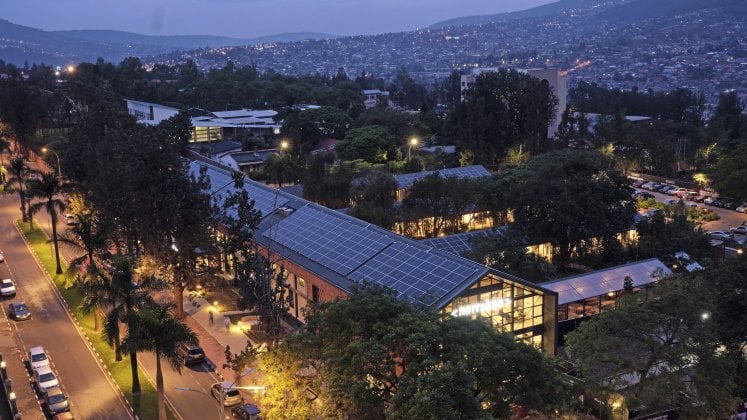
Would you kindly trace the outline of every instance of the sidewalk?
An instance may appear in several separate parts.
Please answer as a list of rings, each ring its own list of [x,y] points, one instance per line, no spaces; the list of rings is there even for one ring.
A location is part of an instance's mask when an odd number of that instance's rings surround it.
[[[223,368],[223,364],[226,362],[225,353],[226,346],[230,346],[231,352],[235,354],[241,352],[250,342],[248,338],[240,329],[238,325],[232,324],[226,332],[224,317],[220,312],[215,312],[215,308],[203,298],[190,298],[186,292],[183,299],[184,305],[184,313],[189,316],[183,318],[187,324],[197,335],[200,343],[212,368],[225,381],[233,382],[236,378],[236,374],[231,368]],[[236,382],[236,386],[261,385],[261,376],[255,371]],[[256,404],[256,400],[250,391],[240,390],[246,401]],[[209,313],[212,309],[214,313],[214,323],[210,326]],[[198,306],[193,305],[191,301],[195,301]]]

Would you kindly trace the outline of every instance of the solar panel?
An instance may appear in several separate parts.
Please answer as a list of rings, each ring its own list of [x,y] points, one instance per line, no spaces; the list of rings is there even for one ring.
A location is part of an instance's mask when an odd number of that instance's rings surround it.
[[[429,304],[453,290],[476,273],[478,268],[466,262],[431,253],[419,247],[403,243],[395,242],[356,270],[348,276],[353,281],[370,281],[391,287],[400,293],[425,302]]]
[[[460,256],[464,253],[472,250],[472,246],[471,239],[480,236],[487,236],[493,233],[491,229],[485,229],[487,230],[482,230],[457,234],[420,240],[419,242],[424,244],[449,253]]]
[[[330,211],[323,211],[308,205],[297,210],[263,233],[264,236],[342,275],[347,275],[373,256],[393,242],[391,237],[374,229],[348,219]]]
[[[254,208],[259,211],[263,217],[290,201],[279,193],[279,191],[268,187],[261,186],[247,179],[244,182],[244,190],[246,190],[250,199],[254,201]],[[206,166],[208,168],[207,175],[210,180],[210,192],[217,202],[220,207],[228,196],[237,190],[234,188],[232,176],[229,172]],[[196,165],[190,170],[196,174],[199,172],[199,165],[193,162],[192,165]],[[232,217],[236,217],[236,209],[228,209],[227,213]]]
[[[433,173],[438,172],[440,177],[445,178],[451,177],[466,178],[477,178],[487,176],[491,176],[490,172],[481,165],[473,165],[469,166],[452,168],[448,168],[436,171],[427,171],[415,173],[397,175],[395,178],[399,189],[406,189],[412,186],[416,182]]]

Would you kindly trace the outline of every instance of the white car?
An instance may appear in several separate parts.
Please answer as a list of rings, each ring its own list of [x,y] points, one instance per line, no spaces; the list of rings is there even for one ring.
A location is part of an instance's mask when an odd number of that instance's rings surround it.
[[[50,388],[59,386],[59,382],[56,376],[49,366],[45,366],[34,370],[34,380],[40,392],[44,393],[43,392]]]
[[[742,204],[742,205],[736,208],[735,211],[742,213],[747,213],[747,204]]]
[[[708,197],[703,200],[703,203],[708,205],[712,205],[717,199],[717,198],[710,196],[712,197]]]
[[[733,227],[729,230],[734,234],[738,234],[747,235],[747,225],[739,225],[741,226]]]
[[[216,383],[211,386],[211,393],[214,398],[220,403],[221,399],[221,386],[224,390],[223,400],[224,406],[231,406],[240,404],[244,401],[238,390],[232,387],[233,383],[226,381],[221,383]]]
[[[44,367],[48,367],[50,363],[49,359],[45,351],[42,346],[33,347],[28,350],[28,359],[31,366],[32,370],[37,370]]]
[[[14,296],[16,293],[16,288],[14,283],[12,279],[6,278],[8,279],[4,279],[0,280],[0,295],[3,296]]]
[[[733,239],[733,234],[729,232],[721,231],[711,231],[710,233],[709,231],[709,236],[714,239],[724,240],[728,240]]]

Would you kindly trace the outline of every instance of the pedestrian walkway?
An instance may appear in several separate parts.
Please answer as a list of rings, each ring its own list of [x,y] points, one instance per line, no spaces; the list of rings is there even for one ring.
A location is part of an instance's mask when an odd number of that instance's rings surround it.
[[[225,352],[226,346],[230,346],[231,352],[236,355],[246,348],[247,344],[251,344],[250,340],[240,329],[239,325],[231,324],[227,332],[224,322],[225,318],[222,312],[217,311],[209,302],[202,298],[184,296],[184,303],[185,321],[197,335],[201,346],[214,369],[224,380],[232,382],[237,379],[237,374],[232,369],[222,367],[226,363]],[[237,381],[235,386],[263,385],[259,372],[254,371],[253,373]],[[256,400],[250,391],[240,390],[246,401],[256,404]],[[209,318],[211,309],[214,314],[214,321],[211,326]]]

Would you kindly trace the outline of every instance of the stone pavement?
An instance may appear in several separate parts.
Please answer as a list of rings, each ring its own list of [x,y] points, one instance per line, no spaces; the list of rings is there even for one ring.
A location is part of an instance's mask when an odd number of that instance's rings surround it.
[[[241,331],[238,325],[231,324],[227,332],[225,325],[225,317],[203,298],[197,297],[191,297],[185,291],[184,302],[184,311],[187,316],[184,320],[196,334],[210,364],[214,370],[223,380],[232,382],[236,380],[237,374],[229,368],[224,368],[223,365],[226,361],[225,354],[225,346],[229,346],[233,354],[241,352],[250,342],[249,338]],[[236,381],[236,386],[246,386],[263,385],[261,375],[255,370],[247,376]],[[240,390],[246,401],[256,404],[256,399],[250,390]],[[209,316],[210,309],[214,311],[214,323],[210,325]],[[193,300],[197,305],[192,305]]]

